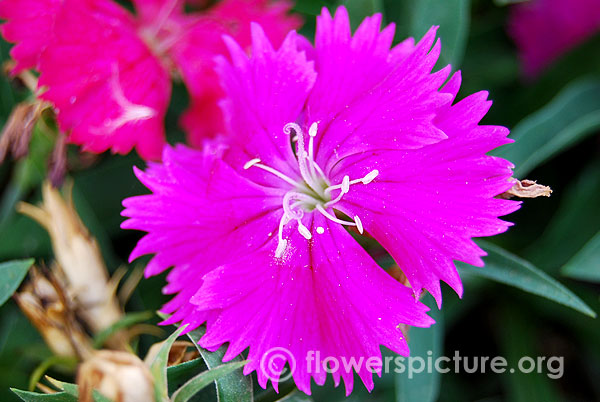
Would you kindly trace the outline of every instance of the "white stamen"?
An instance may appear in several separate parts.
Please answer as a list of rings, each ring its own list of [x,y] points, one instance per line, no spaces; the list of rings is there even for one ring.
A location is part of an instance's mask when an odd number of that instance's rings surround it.
[[[316,228],[317,233],[319,234],[323,234],[324,232],[324,228],[319,226],[319,227]]]
[[[255,165],[258,163],[262,162],[261,161],[259,158],[255,158],[250,160],[244,164],[243,168],[246,170]]]
[[[360,234],[363,234],[364,229],[361,221],[359,217],[358,216],[354,216],[354,220],[357,228]]]
[[[310,240],[312,237],[312,235],[308,228],[302,224],[302,223],[299,219],[298,222],[298,230],[299,232],[305,239]]]
[[[356,226],[356,223],[341,220],[327,212],[319,203],[317,206],[316,204],[316,209],[323,215],[327,218],[334,222],[344,225],[351,226]]]
[[[378,176],[379,172],[379,171],[375,169],[367,174],[364,178],[363,176],[362,183],[364,184],[368,184],[371,182]]]

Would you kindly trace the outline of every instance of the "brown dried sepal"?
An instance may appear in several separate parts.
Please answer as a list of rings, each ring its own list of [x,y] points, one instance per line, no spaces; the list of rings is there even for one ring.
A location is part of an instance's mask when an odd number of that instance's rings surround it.
[[[525,198],[550,197],[552,190],[550,187],[538,184],[534,181],[525,179],[521,181],[516,180],[512,188],[509,190],[499,195],[497,198],[505,199],[509,199],[513,197]]]
[[[154,393],[153,379],[149,369],[136,355],[127,352],[102,350],[96,352],[92,357],[80,365],[77,376],[77,382],[79,389],[79,402],[93,402],[93,390],[97,390],[101,394],[115,402],[151,402],[155,400]]]
[[[0,162],[1,164],[10,152],[14,159],[19,159],[24,157],[28,154],[29,145],[36,122],[40,118],[42,109],[40,103],[23,102],[15,106],[10,115],[0,135]]]
[[[46,181],[42,187],[43,203],[38,207],[24,203],[18,204],[17,210],[39,222],[50,234],[55,257],[58,263],[57,274],[64,278],[64,282],[67,286],[68,295],[74,304],[77,312],[93,333],[97,333],[109,327],[122,318],[123,312],[117,300],[115,293],[116,284],[109,282],[108,272],[103,260],[97,241],[89,232],[80,219],[75,209],[69,190],[65,201],[59,191]],[[126,349],[126,337],[124,333],[118,331],[109,340],[109,347],[117,349]]]
[[[43,274],[34,266],[30,272],[30,278],[23,287],[21,292],[15,293],[14,298],[21,310],[43,337],[46,343],[56,355],[81,359],[89,355],[92,350],[92,341],[84,331],[78,322],[73,307],[70,303],[63,283],[48,270]]]

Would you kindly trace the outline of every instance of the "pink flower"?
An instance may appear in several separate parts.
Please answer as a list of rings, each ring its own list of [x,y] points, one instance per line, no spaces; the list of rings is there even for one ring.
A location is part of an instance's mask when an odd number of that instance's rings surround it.
[[[183,322],[190,330],[206,322],[208,331],[199,344],[212,351],[229,342],[225,361],[250,348],[245,373],[256,371],[261,387],[271,379],[275,387],[285,360],[294,362],[293,378],[300,389],[310,394],[310,380],[322,385],[326,378],[325,356],[346,361],[380,357],[380,344],[406,356],[409,350],[398,325],[429,326],[433,321],[425,314],[426,308],[415,299],[426,289],[441,303],[440,279],[462,294],[461,282],[453,263],[454,259],[481,266],[484,253],[471,238],[502,233],[510,224],[497,218],[516,210],[520,203],[493,198],[511,187],[512,164],[485,153],[509,141],[507,128],[477,125],[491,105],[484,91],[452,104],[460,85],[460,74],[454,74],[444,87],[450,68],[431,73],[441,51],[432,28],[416,46],[411,38],[390,49],[395,29],[392,25],[380,31],[381,15],[366,18],[352,37],[346,8],[340,7],[333,19],[326,9],[318,19],[314,49],[292,31],[276,51],[258,25],[252,25],[252,58],[232,39],[227,40],[232,62],[221,56],[218,69],[227,98],[221,103],[231,136],[208,143],[201,152],[181,146],[165,149],[162,164],[151,164],[146,172],[136,171],[137,176],[153,193],[124,200],[124,228],[146,231],[130,258],[154,253],[145,273],[153,276],[171,267],[164,293],[176,295],[162,310],[173,314],[166,323]],[[345,229],[374,237],[389,252],[408,277],[412,290],[391,278]],[[260,361],[273,348],[286,348],[291,354],[276,363],[274,373],[266,373]],[[353,371],[329,366],[337,385],[343,377],[348,394],[353,389]],[[363,365],[355,370],[368,389],[373,387],[372,373]],[[311,351],[318,351],[322,359],[310,362]]]
[[[40,97],[54,104],[60,129],[68,134],[69,142],[82,145],[85,150],[99,153],[111,148],[112,152],[126,154],[134,147],[144,159],[159,159],[165,141],[164,120],[171,92],[170,75],[176,74],[181,76],[192,94],[192,109],[183,120],[190,129],[191,143],[196,143],[197,132],[202,136],[213,136],[222,131],[221,114],[216,107],[217,100],[222,94],[214,73],[213,56],[225,52],[220,35],[230,32],[243,39],[250,22],[242,16],[265,22],[271,29],[275,41],[284,36],[281,31],[299,26],[298,18],[285,16],[291,5],[286,2],[268,3],[262,0],[227,0],[207,14],[184,14],[182,0],[136,0],[137,17],[110,0],[1,0],[0,17],[7,19],[1,30],[6,39],[17,43],[11,53],[17,62],[15,73],[27,68],[40,70]],[[205,125],[210,132],[199,130],[195,125]]]
[[[511,7],[509,23],[509,31],[516,43],[518,48],[525,75],[531,78],[539,75],[546,67],[565,53],[596,33],[600,30],[600,1],[596,0],[531,0]]]

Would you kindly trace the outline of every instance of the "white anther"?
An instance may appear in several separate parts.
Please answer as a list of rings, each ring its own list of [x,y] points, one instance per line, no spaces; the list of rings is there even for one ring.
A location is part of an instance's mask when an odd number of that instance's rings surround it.
[[[310,137],[314,137],[317,135],[318,127],[318,122],[313,122],[309,128],[309,135]]]
[[[300,220],[298,220],[298,230],[299,232],[305,239],[310,240],[312,237],[312,235],[309,229],[305,226],[304,226]]]
[[[350,179],[348,175],[345,175],[343,178],[341,187],[341,191],[344,195],[345,194],[349,192],[350,184]]]
[[[379,172],[379,171],[375,169],[367,174],[368,175],[364,176],[362,180],[361,180],[363,184],[368,184],[371,182],[378,176]]]
[[[324,228],[319,226],[319,227],[316,228],[317,233],[319,234],[323,234],[324,232]]]
[[[379,176],[379,170],[375,169],[375,170],[370,171],[366,176],[361,179],[363,180],[361,180],[363,184],[368,184],[374,180],[375,180],[376,177]]]
[[[361,221],[359,217],[358,216],[354,216],[354,221],[358,230],[360,234],[363,234],[364,229]]]
[[[255,165],[258,163],[262,162],[261,161],[259,158],[254,158],[245,163],[243,167],[246,170]]]

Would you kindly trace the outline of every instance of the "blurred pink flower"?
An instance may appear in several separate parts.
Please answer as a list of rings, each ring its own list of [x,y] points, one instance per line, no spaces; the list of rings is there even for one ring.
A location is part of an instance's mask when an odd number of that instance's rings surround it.
[[[222,131],[221,114],[216,105],[221,92],[214,70],[213,57],[224,52],[221,36],[227,33],[246,42],[251,18],[265,24],[274,41],[280,41],[288,30],[299,26],[300,19],[286,16],[291,6],[287,1],[270,2],[263,0],[226,0],[204,13],[184,14],[183,0],[135,0],[137,15],[133,15],[112,0],[0,0],[0,17],[8,21],[1,26],[3,37],[16,44],[10,53],[17,62],[14,73],[30,68],[39,70],[40,97],[54,104],[60,129],[68,134],[69,142],[82,145],[84,150],[98,153],[110,149],[116,153],[127,154],[134,146],[144,159],[159,159],[165,141],[164,120],[171,93],[170,75],[181,75],[191,94],[191,110],[185,114],[183,122],[190,132],[190,141],[198,145],[196,138],[213,136]]]
[[[512,163],[486,154],[491,150],[510,141],[505,127],[478,125],[490,106],[486,92],[477,93],[453,104],[462,79],[458,72],[449,79],[450,67],[431,73],[441,51],[432,28],[418,44],[411,38],[390,49],[394,34],[393,24],[381,30],[381,14],[366,18],[352,37],[346,8],[340,7],[333,18],[325,8],[318,18],[314,49],[292,31],[276,51],[259,25],[253,25],[251,58],[231,37],[226,41],[231,58],[219,57],[218,70],[226,96],[221,103],[230,136],[208,142],[201,152],[181,146],[165,148],[162,164],[152,163],[145,172],[135,170],[138,177],[152,193],[124,200],[124,228],[147,231],[129,258],[155,254],[146,267],[147,277],[171,269],[163,292],[176,295],[162,310],[172,315],[166,323],[183,322],[191,330],[206,322],[207,330],[199,345],[212,350],[229,343],[225,361],[250,348],[245,373],[257,370],[259,384],[265,388],[269,378],[275,386],[286,361],[295,360],[294,380],[300,389],[309,394],[311,378],[323,385],[328,370],[338,385],[343,378],[348,394],[353,388],[353,371],[340,366],[327,369],[324,362],[307,361],[310,351],[319,351],[322,357],[339,359],[381,357],[380,344],[406,356],[409,348],[398,325],[429,326],[432,322],[417,299],[425,288],[441,303],[440,279],[462,294],[462,284],[454,264],[455,259],[482,267],[484,253],[471,238],[499,234],[512,225],[497,218],[518,209],[520,203],[494,198],[512,187]],[[392,256],[409,280],[412,290],[385,273],[345,228],[374,237]],[[286,348],[290,353],[267,372],[260,362],[274,348]],[[372,372],[364,364],[355,370],[368,389],[373,389]]]
[[[530,0],[511,7],[508,30],[518,47],[524,73],[528,77],[532,78],[539,75],[546,67],[565,53],[591,36],[600,31],[600,0]]]

